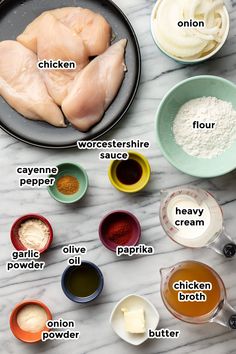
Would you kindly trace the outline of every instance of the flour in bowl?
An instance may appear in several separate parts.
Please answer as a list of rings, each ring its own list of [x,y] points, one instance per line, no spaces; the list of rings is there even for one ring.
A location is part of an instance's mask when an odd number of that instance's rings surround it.
[[[173,133],[177,144],[180,145],[187,154],[201,158],[211,159],[221,154],[226,150],[231,147],[236,140],[236,113],[231,103],[218,99],[215,97],[201,97],[187,102],[180,108],[174,120],[173,127]]]

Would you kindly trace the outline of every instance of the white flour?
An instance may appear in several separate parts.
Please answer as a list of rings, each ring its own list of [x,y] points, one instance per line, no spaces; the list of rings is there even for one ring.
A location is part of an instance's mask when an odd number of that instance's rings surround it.
[[[236,139],[236,112],[233,108],[231,103],[220,100],[214,97],[201,97],[203,98],[194,99],[187,102],[181,107],[175,118],[173,125],[173,132],[177,144],[180,145],[187,154],[201,158],[206,158],[210,159],[219,155],[232,146]],[[214,129],[194,129],[192,124],[196,121],[203,123],[215,123]]]

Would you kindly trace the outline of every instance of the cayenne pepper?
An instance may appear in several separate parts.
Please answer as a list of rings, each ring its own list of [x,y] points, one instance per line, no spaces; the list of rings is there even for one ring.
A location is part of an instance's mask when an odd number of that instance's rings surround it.
[[[116,220],[112,223],[107,226],[106,235],[107,238],[111,241],[118,245],[126,245],[129,241],[132,236],[132,228],[130,224],[127,220],[123,219],[124,220]]]
[[[59,178],[56,183],[58,191],[63,194],[67,195],[71,195],[76,193],[79,189],[79,182],[77,178],[73,176],[66,175]]]

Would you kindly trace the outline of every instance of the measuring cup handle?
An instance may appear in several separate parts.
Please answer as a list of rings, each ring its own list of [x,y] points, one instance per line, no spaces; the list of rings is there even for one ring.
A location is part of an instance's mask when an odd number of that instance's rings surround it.
[[[212,322],[215,322],[223,326],[227,327],[231,329],[236,330],[236,311],[226,300],[222,303],[222,307],[221,309],[213,319]]]
[[[224,228],[218,235],[214,241],[208,245],[209,247],[213,249],[218,253],[225,256],[227,258],[233,258],[236,254],[236,245],[231,238],[225,231]]]

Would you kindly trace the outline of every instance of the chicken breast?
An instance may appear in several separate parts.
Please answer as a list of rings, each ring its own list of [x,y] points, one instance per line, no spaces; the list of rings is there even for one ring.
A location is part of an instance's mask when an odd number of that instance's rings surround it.
[[[88,50],[90,56],[96,56],[102,54],[110,45],[112,32],[111,27],[104,17],[99,14],[92,11],[88,9],[82,8],[65,8],[54,10],[54,14],[59,20],[79,34],[83,40]]]
[[[110,26],[103,16],[92,11],[91,10],[78,7],[66,7],[48,11],[43,13],[27,26],[24,32],[17,37],[17,40],[25,46],[35,52],[37,51],[37,36],[38,30],[41,25],[40,23],[44,15],[49,13],[59,20],[65,25],[80,35],[86,46],[88,51],[89,56],[96,56],[101,54],[108,48],[110,44],[112,31]]]
[[[25,117],[34,120],[40,120],[45,121],[57,127],[65,127],[64,117],[61,111],[49,95],[40,73],[37,68],[37,58],[34,53],[16,41],[9,40],[0,42],[0,55],[1,59],[0,64],[0,95],[6,100],[8,104]]]
[[[62,103],[62,109],[65,115],[75,128],[84,132],[88,130],[102,119],[105,111],[111,103],[117,94],[123,80],[126,68],[124,62],[124,56],[127,40],[123,39],[108,48],[105,53],[97,57],[92,61],[79,73],[70,87],[68,95]]]
[[[41,71],[49,93],[55,102],[60,106],[67,93],[68,85],[73,81],[77,73],[89,62],[87,50],[81,38],[72,30],[66,26],[49,13],[47,13],[42,17],[40,29],[38,29],[37,40],[37,54],[39,60],[50,60],[73,61],[77,64],[75,69],[44,69]]]

